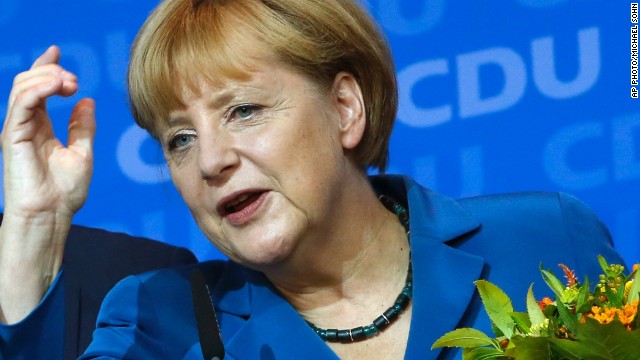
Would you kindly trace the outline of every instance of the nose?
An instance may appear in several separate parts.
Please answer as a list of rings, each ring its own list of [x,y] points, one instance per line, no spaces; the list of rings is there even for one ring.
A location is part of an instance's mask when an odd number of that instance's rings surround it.
[[[198,162],[201,178],[205,180],[212,181],[223,180],[229,177],[238,166],[240,162],[240,158],[234,145],[233,136],[222,131],[214,133],[210,131],[203,132],[199,132],[198,138],[199,146]]]

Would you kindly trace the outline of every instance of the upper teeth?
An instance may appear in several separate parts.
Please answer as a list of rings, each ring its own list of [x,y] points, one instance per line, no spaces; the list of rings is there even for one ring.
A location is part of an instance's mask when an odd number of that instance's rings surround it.
[[[249,195],[247,194],[242,194],[233,201],[233,202],[229,205],[234,206],[249,198]]]

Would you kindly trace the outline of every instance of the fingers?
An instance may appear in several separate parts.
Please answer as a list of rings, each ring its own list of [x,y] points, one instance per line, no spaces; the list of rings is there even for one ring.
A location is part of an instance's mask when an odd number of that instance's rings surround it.
[[[54,64],[50,64],[27,71],[17,75],[14,82],[9,101],[9,106],[12,106],[15,100],[25,92],[36,87],[44,85],[44,83],[51,82],[58,80],[62,83],[60,87],[56,87],[56,92],[46,95],[49,96],[54,95],[69,96],[73,95],[77,90],[78,86],[77,81],[77,77],[73,74],[65,70],[58,65]]]
[[[70,119],[68,131],[68,147],[81,152],[84,154],[92,155],[93,151],[93,147],[96,128],[95,115],[95,103],[92,99],[86,98],[78,102],[74,108]]]
[[[54,80],[46,77],[51,77],[60,79],[63,83],[56,94],[63,96],[72,96],[77,90],[77,77],[71,73],[62,68],[58,63],[60,59],[60,50],[57,46],[52,45],[39,57],[33,63],[30,70],[24,72],[17,75],[14,79],[13,87],[9,99],[9,106],[12,106],[15,99],[21,95],[24,91],[29,89],[36,85],[41,83],[45,80]]]
[[[46,64],[20,74],[15,78],[13,87],[10,94],[7,112],[7,117],[5,121],[4,128],[10,127],[13,128],[18,125],[36,119],[32,117],[37,113],[36,109],[40,109],[40,114],[44,115],[46,100],[53,95],[70,96],[76,93],[78,89],[77,77],[73,74],[63,69],[58,64]]]
[[[60,58],[60,50],[56,45],[52,45],[38,58],[33,62],[31,69],[44,65],[49,64],[57,64]]]
[[[42,81],[36,83],[31,87],[17,95],[15,99],[8,109],[6,118],[3,127],[2,135],[4,146],[7,139],[11,143],[23,141],[32,138],[37,125],[49,121],[45,111],[45,102],[48,97],[58,92],[62,86],[62,82],[57,79],[42,79]]]

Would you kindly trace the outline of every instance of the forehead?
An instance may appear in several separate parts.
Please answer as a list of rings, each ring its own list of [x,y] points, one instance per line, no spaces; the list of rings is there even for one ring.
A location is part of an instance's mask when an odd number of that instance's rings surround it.
[[[251,68],[240,74],[235,74],[230,75],[223,73],[215,77],[194,77],[176,80],[176,96],[180,105],[169,110],[167,119],[172,118],[188,109],[195,104],[204,105],[208,109],[221,109],[233,104],[244,103],[257,103],[263,105],[280,100],[292,99],[301,95],[314,97],[320,93],[319,88],[315,81],[276,60],[270,59],[261,59],[254,62]]]
[[[200,52],[189,51],[175,52],[171,57],[172,63],[168,64],[164,76],[157,76],[149,79],[146,84],[149,94],[152,98],[160,100],[155,108],[153,108],[156,127],[161,128],[166,124],[172,111],[186,108],[188,100],[205,96],[224,96],[241,91],[247,92],[254,88],[254,92],[268,85],[267,77],[269,73],[267,69],[280,68],[282,67],[271,52],[261,49],[258,44],[243,56],[235,54],[223,57],[215,53],[215,49],[204,49]]]

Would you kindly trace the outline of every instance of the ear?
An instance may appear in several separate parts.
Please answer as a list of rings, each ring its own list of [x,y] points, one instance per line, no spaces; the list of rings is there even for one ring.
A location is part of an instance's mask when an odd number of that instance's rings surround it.
[[[358,82],[352,74],[345,72],[340,72],[335,77],[332,89],[332,96],[337,107],[340,118],[340,133],[342,146],[346,149],[353,149],[359,144],[363,136],[366,126],[366,113],[363,96]]]

